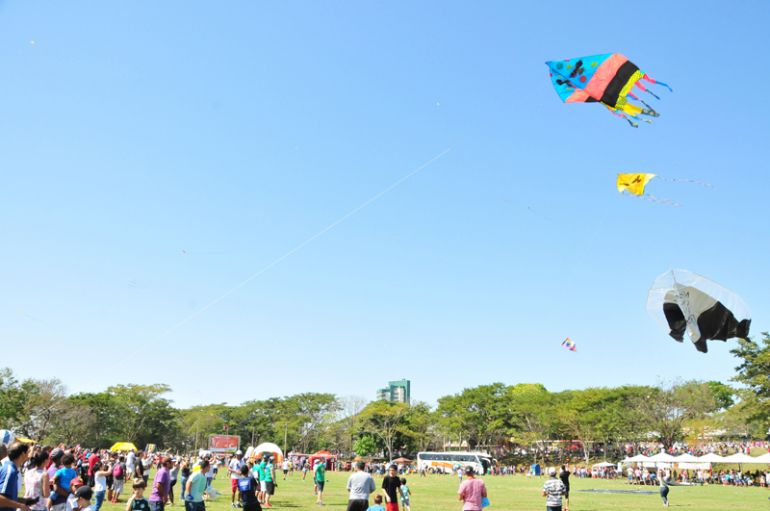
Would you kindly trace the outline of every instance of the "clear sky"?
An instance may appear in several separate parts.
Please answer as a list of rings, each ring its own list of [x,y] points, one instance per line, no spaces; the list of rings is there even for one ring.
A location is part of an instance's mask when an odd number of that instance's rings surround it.
[[[22,377],[61,378],[72,392],[100,390],[115,383],[169,383],[176,405],[241,401],[308,391],[372,397],[390,379],[411,378],[414,399],[428,401],[481,383],[543,382],[550,390],[689,379],[729,379],[736,363],[728,351],[732,343],[711,343],[707,356],[672,341],[644,309],[651,281],[669,268],[685,268],[704,275],[741,294],[753,312],[753,333],[770,329],[768,167],[770,112],[767,101],[770,3],[763,1],[603,3],[550,2],[274,1],[15,1],[0,1],[0,361]],[[635,130],[596,105],[563,105],[552,89],[544,61],[618,51],[675,89],[654,103],[662,117]],[[614,187],[615,173],[637,171],[706,182],[712,187],[655,180],[651,193],[683,204],[679,209],[618,194]],[[578,344],[576,354],[559,346],[568,335]]]

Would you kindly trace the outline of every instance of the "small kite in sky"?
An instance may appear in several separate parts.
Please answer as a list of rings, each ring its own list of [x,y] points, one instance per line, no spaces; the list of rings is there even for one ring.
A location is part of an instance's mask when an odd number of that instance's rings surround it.
[[[686,333],[699,352],[708,352],[707,340],[718,340],[725,341],[731,338],[747,338],[749,334],[750,322],[748,307],[738,295],[701,275],[685,270],[671,270],[658,277],[653,284],[648,295],[647,306],[648,312],[663,325],[672,338],[682,343]]]
[[[569,350],[573,352],[576,352],[576,344],[568,337],[562,342],[562,346]]]
[[[645,186],[657,175],[650,173],[619,173],[617,179],[617,186],[618,192],[622,193],[623,191],[627,191],[637,196],[643,196],[645,192]]]
[[[624,119],[633,127],[638,127],[638,121],[651,122],[647,117],[659,117],[658,113],[637,95],[639,90],[660,99],[657,95],[645,86],[642,81],[652,84],[658,84],[672,90],[667,84],[657,81],[642,71],[626,57],[618,53],[612,53],[545,62],[549,67],[552,83],[558,95],[564,103],[590,102],[600,102],[615,115]],[[628,98],[638,101],[640,105],[630,102]],[[636,91],[632,90],[636,86]]]

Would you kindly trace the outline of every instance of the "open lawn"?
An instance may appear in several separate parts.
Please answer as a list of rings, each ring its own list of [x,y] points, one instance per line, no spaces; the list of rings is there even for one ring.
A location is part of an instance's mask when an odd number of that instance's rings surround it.
[[[631,510],[635,511],[656,510],[663,507],[656,487],[640,487],[627,485],[622,481],[610,481],[572,478],[570,511]],[[759,488],[748,488],[713,486],[696,486],[692,487],[672,487],[669,495],[672,508],[702,511],[755,511],[770,508],[770,490]],[[545,500],[540,494],[540,489],[545,479],[529,478],[522,476],[484,477],[491,502],[490,511],[501,510],[545,510]],[[461,504],[455,499],[459,481],[453,476],[429,476],[424,478],[409,476],[408,481],[412,494],[412,510],[417,511],[434,511],[461,510]],[[309,477],[303,482],[299,473],[294,473],[284,482],[280,473],[276,494],[273,501],[275,509],[286,509],[297,511],[320,509],[314,502],[313,484]],[[347,502],[345,487],[349,473],[339,473],[327,472],[328,480],[326,486],[325,500],[327,509],[340,510],[345,509]],[[213,485],[224,494],[207,504],[207,511],[230,511],[229,482],[220,475]],[[652,494],[622,494],[584,493],[580,491],[593,489],[637,491],[652,491]],[[102,508],[108,511],[124,510],[127,494],[118,506],[107,504]],[[179,510],[182,506],[178,503],[168,511]],[[375,477],[378,488],[382,478]],[[178,486],[175,492],[178,496]]]

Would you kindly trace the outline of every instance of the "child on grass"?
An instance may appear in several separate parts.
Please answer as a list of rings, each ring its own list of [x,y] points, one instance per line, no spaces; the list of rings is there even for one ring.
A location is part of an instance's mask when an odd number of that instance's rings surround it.
[[[383,499],[381,495],[376,495],[374,498],[374,505],[368,507],[367,511],[385,511],[385,509],[382,505],[382,503]]]
[[[410,504],[410,490],[407,485],[407,481],[405,478],[401,478],[401,507],[406,511],[411,511]]]

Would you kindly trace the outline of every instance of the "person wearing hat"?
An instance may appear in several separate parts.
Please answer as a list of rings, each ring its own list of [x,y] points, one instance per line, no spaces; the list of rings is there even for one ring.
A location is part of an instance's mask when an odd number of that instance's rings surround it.
[[[548,471],[549,478],[545,483],[543,487],[542,494],[546,499],[546,505],[547,511],[562,511],[562,497],[566,492],[566,488],[564,484],[557,476],[557,471],[555,467],[550,467]]]
[[[241,476],[241,470],[245,463],[243,459],[243,453],[241,450],[237,450],[234,457],[230,461],[228,465],[228,472],[230,476],[231,484],[231,507],[233,508],[241,506],[240,501],[236,506],[236,496],[238,492],[238,481]]]
[[[76,499],[76,503],[73,509],[80,511],[91,511],[90,502],[93,496],[93,492],[91,488],[87,485],[83,485],[76,490],[74,494]]]
[[[77,477],[71,481],[70,486],[71,493],[66,497],[65,506],[66,511],[78,511],[78,498],[76,494],[77,490],[86,485],[81,477]]]
[[[461,483],[458,492],[458,500],[463,501],[463,511],[482,511],[482,500],[487,497],[487,490],[483,480],[475,478],[475,469],[471,466],[467,466],[464,471],[467,479]]]

